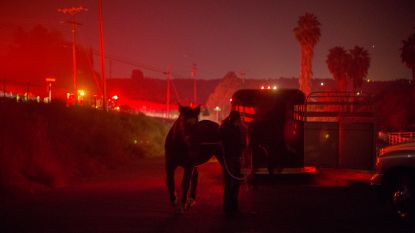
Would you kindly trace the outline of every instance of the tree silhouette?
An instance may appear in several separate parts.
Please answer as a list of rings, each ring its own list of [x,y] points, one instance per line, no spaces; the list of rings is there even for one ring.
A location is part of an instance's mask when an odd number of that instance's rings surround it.
[[[347,82],[349,66],[351,58],[351,57],[344,48],[338,46],[329,50],[329,54],[327,56],[326,62],[328,66],[329,71],[331,72],[336,82],[336,87],[337,91],[346,91],[347,89]]]
[[[57,31],[51,31],[40,24],[30,30],[26,31],[21,28],[17,29],[14,34],[13,43],[9,46],[4,63],[4,67],[3,71],[6,79],[12,81],[29,83],[32,85],[45,86],[45,78],[50,77],[56,78],[55,86],[71,90],[73,85],[72,74],[72,49],[71,42],[66,41],[61,33]],[[78,65],[79,87],[90,90],[95,87],[91,73],[92,66],[91,57],[85,48],[78,46]]]
[[[206,105],[210,112],[213,112],[213,110],[216,106],[220,107],[221,111],[221,116],[227,116],[230,111],[230,99],[235,91],[243,87],[243,80],[237,76],[237,75],[234,71],[230,71],[225,75],[208,98]],[[214,117],[210,118],[214,120]]]
[[[311,91],[312,65],[313,50],[321,35],[320,28],[320,23],[315,15],[310,13],[306,13],[305,15],[299,17],[297,24],[293,31],[297,40],[298,40],[300,47],[301,60],[300,65],[300,75],[299,80],[300,90],[306,94],[304,95],[309,95]]]
[[[350,63],[348,66],[348,75],[351,80],[352,80],[353,86],[353,91],[355,92],[358,88],[362,86],[363,80],[367,75],[370,64],[371,58],[370,60],[369,53],[364,48],[357,46],[356,45],[353,49],[349,50],[350,54]]]
[[[370,64],[370,59],[369,54],[363,47],[356,46],[352,49],[348,51],[341,47],[337,46],[329,50],[326,61],[329,71],[332,73],[333,77],[336,81],[336,87],[337,91],[347,91],[348,79],[352,80],[353,87],[353,91],[356,91],[361,86],[363,82],[363,78],[367,76],[368,71]]]
[[[409,68],[412,69],[412,83],[415,83],[415,33],[411,35],[410,35],[407,40],[404,40],[402,41],[403,45],[401,49],[401,59],[404,64]]]
[[[133,69],[132,71],[131,78],[138,81],[142,81],[144,78],[144,73],[139,69]]]

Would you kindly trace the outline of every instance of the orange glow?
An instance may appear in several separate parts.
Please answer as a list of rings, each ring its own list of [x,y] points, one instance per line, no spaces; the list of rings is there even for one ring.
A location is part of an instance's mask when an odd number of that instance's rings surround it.
[[[80,96],[85,96],[85,91],[83,90],[78,90],[79,97]]]
[[[245,123],[249,123],[253,121],[253,118],[245,116],[240,117],[242,118],[242,119]]]
[[[242,113],[254,115],[255,113],[255,109],[254,107],[250,107],[246,106],[237,105],[235,106],[235,110],[236,110]]]
[[[48,82],[54,82],[57,80],[54,78],[46,78],[45,81]]]
[[[118,95],[115,95],[113,96],[112,97],[113,100],[118,100]]]

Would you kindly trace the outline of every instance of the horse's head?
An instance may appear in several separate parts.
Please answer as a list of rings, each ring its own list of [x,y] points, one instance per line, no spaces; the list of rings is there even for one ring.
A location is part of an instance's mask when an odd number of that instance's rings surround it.
[[[179,104],[179,113],[180,111],[179,120],[180,120],[185,132],[189,132],[193,127],[193,126],[197,124],[199,120],[200,109],[200,105],[199,104],[196,108],[186,107]]]

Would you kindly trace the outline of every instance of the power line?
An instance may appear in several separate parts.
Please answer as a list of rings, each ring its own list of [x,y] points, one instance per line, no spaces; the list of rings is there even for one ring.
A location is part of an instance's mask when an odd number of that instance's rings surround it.
[[[118,57],[113,55],[108,55],[108,54],[104,56],[107,59],[128,65],[129,65],[146,70],[162,74],[165,72],[164,70],[155,66],[146,64],[140,63],[123,58]],[[99,54],[97,50],[94,49],[93,52],[97,55]]]

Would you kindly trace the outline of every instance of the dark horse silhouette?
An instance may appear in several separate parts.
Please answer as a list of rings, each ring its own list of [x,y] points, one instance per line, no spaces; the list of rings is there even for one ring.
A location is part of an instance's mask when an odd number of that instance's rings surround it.
[[[219,130],[219,124],[207,120],[199,121],[198,117],[200,112],[200,106],[194,108],[186,107],[179,105],[179,117],[174,123],[167,135],[165,143],[165,157],[166,183],[169,193],[170,200],[173,205],[179,207],[181,211],[190,207],[195,202],[198,177],[198,171],[196,166],[205,163],[214,155],[215,155],[222,166],[222,149],[220,143],[221,140]],[[178,202],[175,191],[175,171],[177,167],[182,167],[184,170],[181,186],[182,195],[181,196],[181,203]],[[189,198],[187,197],[189,189],[191,187]]]

